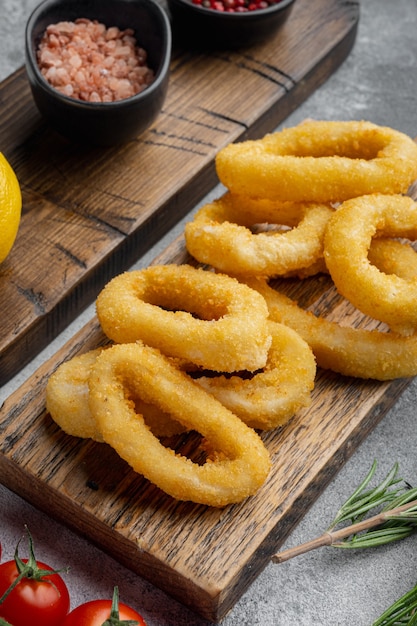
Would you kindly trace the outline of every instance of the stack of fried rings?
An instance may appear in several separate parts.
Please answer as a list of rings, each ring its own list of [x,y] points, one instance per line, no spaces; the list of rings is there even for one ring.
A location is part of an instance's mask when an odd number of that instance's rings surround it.
[[[405,193],[417,177],[417,144],[399,131],[364,122],[306,122],[295,128],[290,128],[257,141],[248,141],[227,146],[217,156],[217,175],[229,190],[220,198],[202,207],[185,229],[187,250],[199,261],[235,276],[260,291],[267,300],[271,318],[292,327],[310,344],[319,366],[350,376],[383,380],[417,375],[417,308],[412,304],[417,301],[416,254],[409,244],[392,238],[416,239],[417,205]],[[303,278],[319,272],[329,272],[339,292],[364,314],[388,325],[391,332],[353,328],[316,317],[300,308],[286,296],[268,288],[268,281],[276,277],[298,276]],[[328,219],[306,230],[306,212],[325,206],[327,202]],[[282,224],[293,229],[283,231]]]
[[[284,424],[299,408],[310,405],[316,370],[315,360],[310,348],[296,332],[287,327],[268,320],[268,310],[264,298],[256,291],[230,277],[184,265],[162,265],[125,273],[109,282],[97,299],[97,313],[103,329],[116,344],[110,348],[97,349],[64,362],[49,379],[47,387],[47,409],[53,418],[67,434],[108,442],[137,471],[175,498],[215,506],[238,502],[257,491],[266,479],[270,465],[269,454],[253,428],[270,429]],[[175,455],[159,438],[188,430],[198,430],[214,453],[203,466]],[[250,376],[243,376],[235,369],[237,365]],[[212,371],[213,362],[221,366]]]
[[[88,353],[63,364],[50,379],[47,388],[47,407],[55,421],[69,434],[109,442],[131,466],[175,498],[216,506],[237,502],[256,492],[267,478],[270,464],[268,453],[253,428],[270,429],[285,423],[299,408],[310,404],[316,364],[347,375],[384,380],[417,374],[417,339],[415,314],[409,310],[415,298],[416,254],[409,245],[392,237],[415,238],[415,203],[404,195],[417,176],[417,146],[402,133],[363,122],[309,122],[290,130],[220,151],[217,161],[219,177],[229,190],[223,197],[199,211],[194,224],[186,227],[186,243],[195,258],[221,273],[184,266],[159,266],[124,274],[110,282],[97,299],[97,313],[103,330],[117,345]],[[340,292],[366,313],[376,313],[374,291],[384,293],[379,305],[385,322],[393,327],[392,333],[352,328],[314,316],[268,284],[275,276],[309,276],[322,271],[329,272]],[[196,428],[208,442],[207,462],[201,466],[163,446],[160,437]],[[175,458],[175,476],[165,468]],[[158,460],[158,468],[148,462],[149,452]],[[352,287],[359,275],[360,290]],[[255,243],[259,230],[264,236]],[[140,448],[145,458],[138,460]]]

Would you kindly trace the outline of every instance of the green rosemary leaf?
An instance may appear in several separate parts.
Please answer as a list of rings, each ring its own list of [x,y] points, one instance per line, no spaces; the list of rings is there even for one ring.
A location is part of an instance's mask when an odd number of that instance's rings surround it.
[[[394,499],[392,501],[389,506],[385,507],[385,510],[393,509],[403,505],[407,503],[417,499],[417,488],[409,488],[403,493]],[[408,510],[411,511],[417,511],[417,507],[413,507]]]
[[[377,466],[377,462],[375,459],[370,470],[367,475],[363,481],[341,507],[338,512],[335,518],[329,528],[335,527],[344,517],[346,509],[347,511],[357,499],[358,497],[369,483],[375,473]]]
[[[406,626],[415,626],[417,623],[417,585],[402,596],[396,601],[374,622],[372,626],[398,626],[402,624]]]
[[[346,521],[353,523],[359,521],[371,510],[384,505],[386,509],[392,508],[392,502],[399,498],[403,487],[389,491],[387,490],[403,482],[401,478],[397,478],[398,468],[398,463],[395,463],[383,481],[374,488],[367,491],[364,491],[374,476],[377,466],[377,462],[375,459],[367,475],[359,486],[340,508],[334,520],[328,528],[329,531],[334,528],[339,524]]]
[[[345,548],[349,549],[377,547],[383,545],[403,539],[412,534],[415,530],[411,527],[398,526],[400,527],[388,528],[382,527],[377,530],[369,530],[361,535],[355,535],[340,542],[332,543],[333,547],[340,548]]]
[[[408,524],[411,526],[417,526],[417,511],[411,512],[413,511],[405,511],[401,513],[391,515],[389,509],[387,512],[387,520],[385,523],[386,527],[404,524]]]
[[[388,505],[383,508],[387,510],[391,508],[391,503],[394,495],[389,493],[382,495],[377,499],[373,498],[367,502],[361,503],[361,505],[356,508],[346,512],[344,518],[340,519],[339,522],[346,521],[348,520],[352,522],[359,521],[370,511],[379,507],[382,507],[382,505]]]

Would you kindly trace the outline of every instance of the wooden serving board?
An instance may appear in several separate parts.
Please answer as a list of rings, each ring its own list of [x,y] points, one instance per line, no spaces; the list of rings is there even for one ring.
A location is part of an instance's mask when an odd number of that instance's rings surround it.
[[[295,525],[347,459],[393,404],[410,379],[384,382],[358,380],[318,370],[311,406],[299,412],[283,427],[261,435],[272,458],[272,470],[266,482],[256,495],[239,504],[218,509],[176,501],[135,473],[106,445],[67,436],[54,423],[45,409],[45,386],[50,375],[62,361],[107,342],[95,317],[52,358],[39,369],[3,406],[0,418],[0,476],[4,484],[38,507],[85,536],[119,561],[210,621],[219,622],[234,605],[279,548]],[[275,282],[277,287],[317,314],[355,326],[377,328],[377,322],[365,318],[338,295],[328,276],[319,275],[305,280],[285,279]],[[153,262],[158,263],[192,263],[181,237]],[[185,454],[194,451],[198,442],[195,433],[176,437],[171,443],[177,452]]]
[[[297,0],[289,19],[276,37],[258,46],[230,53],[194,54],[178,49],[174,51],[167,100],[155,124],[138,139],[118,148],[106,149],[86,149],[60,138],[41,119],[31,97],[24,69],[19,70],[0,85],[0,148],[16,171],[23,192],[23,215],[16,243],[10,255],[0,268],[0,385],[4,384],[38,353],[94,299],[98,291],[111,277],[132,265],[200,200],[217,182],[214,167],[214,155],[227,143],[244,138],[256,138],[273,129],[335,71],[350,51],[355,39],[359,15],[359,3],[340,0]]]

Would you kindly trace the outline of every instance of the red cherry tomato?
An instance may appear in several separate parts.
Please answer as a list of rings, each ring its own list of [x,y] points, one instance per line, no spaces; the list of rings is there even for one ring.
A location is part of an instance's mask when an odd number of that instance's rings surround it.
[[[15,626],[26,626],[31,623],[46,626],[58,626],[68,613],[70,604],[68,590],[61,576],[56,574],[45,575],[39,580],[23,577],[21,580],[0,605],[0,616],[11,622]],[[15,561],[11,560],[0,564],[0,597],[13,584],[19,574]],[[52,571],[50,567],[42,562],[37,561],[37,566],[42,570],[48,570]]]
[[[93,600],[78,606],[69,613],[61,626],[105,626],[116,626],[129,625],[146,626],[146,623],[139,613],[127,605],[118,602],[118,590],[116,586],[114,590],[113,600]]]
[[[61,576],[46,564],[35,559],[31,537],[28,532],[30,554],[29,559],[20,559],[17,546],[14,559],[0,564],[0,617],[16,626],[28,626],[28,624],[35,624],[41,626],[60,626],[69,610],[70,600],[67,587]]]

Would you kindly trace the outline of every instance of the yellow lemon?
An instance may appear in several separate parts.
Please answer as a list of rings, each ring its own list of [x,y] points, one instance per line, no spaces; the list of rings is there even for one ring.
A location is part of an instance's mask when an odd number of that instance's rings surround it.
[[[22,200],[20,186],[15,173],[11,166],[2,153],[0,153],[0,264],[7,257],[14,243],[19,227],[21,214]]]

